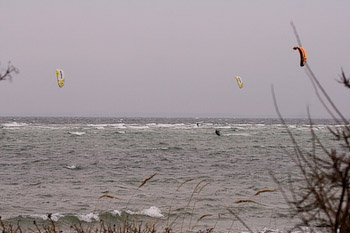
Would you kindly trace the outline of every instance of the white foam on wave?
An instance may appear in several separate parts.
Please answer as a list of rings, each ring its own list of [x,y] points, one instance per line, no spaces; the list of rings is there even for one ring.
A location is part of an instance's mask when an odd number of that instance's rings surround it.
[[[141,213],[141,214],[146,215],[152,217],[159,218],[164,217],[163,213],[162,215],[161,212],[159,208],[155,206],[151,206],[150,208],[142,210]]]
[[[231,133],[227,134],[224,134],[224,136],[240,136],[247,137],[252,136],[250,134],[246,133]]]
[[[232,127],[230,126],[218,126],[215,128],[226,129],[230,129]]]
[[[23,127],[29,125],[26,123],[22,123],[12,122],[11,123],[7,123],[1,124],[5,127]]]
[[[86,126],[91,127],[96,127],[97,128],[102,127],[106,127],[109,125],[107,124],[89,124]]]
[[[77,168],[76,165],[67,165],[66,167],[69,169],[76,169]]]
[[[85,134],[87,133],[85,132],[69,132],[69,134],[80,136],[84,135]]]
[[[39,125],[40,126],[35,126],[33,127],[41,129],[56,130],[61,129],[64,127],[59,128],[61,127],[47,126]],[[65,126],[64,128],[66,128]]]
[[[80,221],[91,222],[94,220],[98,221],[99,219],[99,218],[98,214],[94,213],[89,213],[87,214],[78,214],[77,216]]]
[[[303,125],[299,127],[298,126],[297,130],[304,131],[310,131],[311,128],[313,128],[311,129],[315,131],[318,130],[328,130],[327,126],[323,125],[314,125],[311,127],[309,126],[311,125]]]
[[[48,220],[49,219],[47,214],[32,214],[34,215],[30,215],[30,217],[35,218],[40,218],[44,220]],[[65,216],[59,213],[53,213],[55,214],[51,214],[51,219],[56,222],[62,217],[63,217]]]
[[[102,126],[96,126],[98,127],[94,127],[99,130],[103,130],[105,128]]]
[[[265,124],[255,124],[255,126],[260,127],[265,127]]]
[[[161,212],[159,208],[155,206],[151,206],[150,208],[146,209],[136,212],[134,212],[129,210],[125,211],[129,214],[134,215],[144,215],[155,218],[160,218],[165,217],[163,216],[165,215],[161,214]]]
[[[145,125],[145,126],[140,125],[142,126],[133,125],[129,125],[128,128],[133,129],[149,129],[149,126]]]
[[[160,128],[183,128],[187,126],[183,123],[176,123],[174,124],[157,124],[156,126]]]
[[[175,124],[167,123],[149,123],[145,125],[146,127],[153,128],[169,128],[180,129],[184,129],[198,127],[197,125],[186,124],[184,123],[173,123]]]
[[[247,127],[252,126],[252,124],[242,123],[240,124],[234,124],[235,127]]]
[[[111,126],[115,128],[123,129],[127,128],[124,123],[119,123],[117,124],[112,124]]]
[[[176,129],[180,129],[193,128],[193,126],[184,124],[182,123],[178,123],[180,124],[174,124],[174,126]]]
[[[124,123],[119,123],[115,124],[89,124],[86,126],[98,129],[104,129],[108,127],[119,128],[119,129],[123,129],[127,128]]]
[[[156,127],[163,128],[169,128],[174,126],[174,124],[156,124]]]
[[[259,232],[264,233],[279,233],[281,232],[277,229],[273,229],[267,228],[266,227],[261,231]]]
[[[117,216],[121,216],[121,211],[117,210],[113,210],[112,215],[114,216],[119,215]]]
[[[169,148],[167,147],[158,147],[160,148],[156,147],[155,148],[151,148],[151,150],[169,150]]]

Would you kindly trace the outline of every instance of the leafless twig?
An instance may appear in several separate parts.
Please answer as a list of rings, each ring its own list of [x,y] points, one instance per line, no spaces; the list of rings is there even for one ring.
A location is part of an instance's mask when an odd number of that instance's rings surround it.
[[[15,74],[19,73],[19,69],[15,67],[10,63],[12,62],[8,62],[8,66],[4,73],[0,73],[0,81],[6,80],[8,78],[10,80],[12,80],[12,74],[14,74],[15,72]]]
[[[342,73],[340,77],[341,78],[338,82],[343,84],[348,88],[350,88],[350,77],[348,78],[346,77],[344,72],[342,68],[341,71],[342,69]]]

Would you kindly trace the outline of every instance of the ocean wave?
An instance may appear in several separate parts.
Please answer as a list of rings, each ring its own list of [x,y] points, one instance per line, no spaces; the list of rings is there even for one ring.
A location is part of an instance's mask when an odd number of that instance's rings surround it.
[[[114,128],[123,129],[127,128],[124,123],[119,123],[115,124],[87,124],[87,127],[99,129],[104,129],[109,127]]]
[[[28,216],[31,218],[37,219],[36,218],[43,220],[49,220],[48,214],[33,214]],[[53,213],[55,214],[51,214],[51,219],[56,222],[62,217],[63,217],[65,216],[59,213]]]
[[[112,213],[113,216],[118,216],[116,215],[121,216],[122,214],[122,212],[118,210],[113,210]]]
[[[89,213],[87,214],[78,214],[77,216],[80,221],[89,222],[93,222],[94,220],[97,221],[99,220],[99,215],[96,213]]]
[[[86,132],[81,132],[75,131],[77,132],[69,132],[69,134],[74,135],[81,136],[86,134]]]
[[[183,123],[177,123],[175,124],[157,124],[157,127],[164,128],[181,128],[188,127],[191,125],[187,125]]]
[[[155,218],[160,218],[165,217],[163,216],[165,215],[161,214],[161,212],[159,208],[155,206],[151,206],[150,208],[146,209],[136,212],[135,212],[128,210],[125,212],[131,215],[143,215]]]
[[[141,215],[150,217],[155,218],[160,218],[164,217],[164,216],[159,208],[155,206],[151,206],[151,207],[144,209],[140,211],[124,210],[123,211],[117,210],[110,210],[112,211],[98,213],[98,212],[85,213],[69,214],[56,213],[50,214],[50,219],[56,222],[57,222],[62,218],[77,218],[79,221],[86,222],[90,223],[95,221],[99,221],[99,220],[109,216],[117,216],[121,217],[124,213],[131,215]],[[21,215],[13,219],[19,218],[26,219],[42,220],[45,221],[49,220],[49,214],[32,214],[28,215]]]
[[[94,226],[92,224],[98,224],[102,220],[108,224],[113,223],[113,224],[124,223],[125,219],[121,216],[125,213],[131,215],[142,215],[148,217],[160,219],[164,219],[164,215],[161,213],[160,209],[152,205],[151,207],[143,210],[134,212],[129,210],[121,212],[120,210],[115,210],[108,212],[100,213],[72,214],[66,214],[66,215],[58,213],[50,214],[51,220],[58,224],[58,225],[63,232],[69,232],[65,230],[69,229],[73,224],[79,222],[83,224],[85,223],[90,224],[87,226]],[[48,214],[31,214],[33,215],[25,216],[22,215],[17,217],[8,219],[3,219],[4,222],[12,222],[13,224],[20,223],[22,229],[29,229],[33,227],[33,220],[37,222],[40,227],[46,225],[50,225]],[[274,233],[285,232],[276,228],[264,227],[260,230],[252,231],[258,233]],[[301,227],[302,232],[319,232],[319,231],[306,227]],[[247,231],[238,230],[234,232],[244,233]],[[292,233],[298,233],[301,231],[292,231]],[[146,224],[148,220],[144,220]],[[223,232],[221,231],[214,231],[217,232]],[[134,216],[138,219],[140,218]]]
[[[230,129],[232,127],[230,126],[216,126],[216,128],[223,129]]]
[[[21,127],[28,126],[28,124],[26,123],[10,122],[12,123],[5,123],[1,125],[4,127]]]
[[[169,147],[154,147],[156,148],[151,148],[151,150],[169,150]]]
[[[251,134],[245,133],[230,133],[226,134],[223,134],[223,136],[240,136],[247,137],[251,136]]]
[[[87,124],[88,128],[89,127],[101,128],[108,127],[108,124]]]
[[[71,165],[66,165],[66,168],[73,170],[76,170],[80,168],[73,164]]]
[[[112,127],[120,129],[124,129],[127,128],[125,124],[126,123],[118,123],[116,124],[111,124],[111,128]]]
[[[129,125],[128,128],[133,129],[149,129],[149,126],[145,125]]]
[[[38,126],[33,126],[33,128],[46,129],[50,130],[54,130],[63,129],[67,127],[60,127],[50,126],[40,125],[36,125]]]

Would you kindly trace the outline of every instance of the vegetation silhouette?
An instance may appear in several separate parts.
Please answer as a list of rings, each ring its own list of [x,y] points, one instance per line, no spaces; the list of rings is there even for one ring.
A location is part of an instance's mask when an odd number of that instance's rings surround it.
[[[331,149],[324,146],[314,130],[313,123],[309,110],[307,109],[309,121],[312,146],[312,150],[308,151],[300,146],[291,131],[288,127],[278,107],[273,87],[272,88],[272,93],[276,111],[286,130],[290,138],[294,148],[293,153],[286,152],[294,162],[302,175],[302,180],[301,184],[294,188],[293,183],[297,178],[291,178],[287,185],[278,180],[272,173],[272,176],[290,207],[292,212],[292,217],[297,217],[302,221],[294,227],[301,230],[305,227],[309,227],[313,232],[315,228],[329,232],[340,233],[350,232],[350,147],[349,143],[350,133],[350,126],[348,121],[343,115],[329,96],[308,64],[306,64],[305,71],[312,84],[317,97],[336,124],[333,128],[329,127],[330,133],[335,136],[335,139],[342,142],[341,147],[336,148],[336,144]],[[337,81],[341,83],[347,88],[350,88],[349,80],[342,69],[341,79]],[[295,27],[292,23],[295,35],[298,41],[299,46],[301,46],[300,39]]]
[[[19,73],[19,69],[12,65],[11,62],[8,62],[8,64],[7,68],[3,71],[2,70],[4,69],[1,70],[0,75],[0,81],[5,81],[3,80],[9,79],[10,81],[12,80],[12,76],[13,74],[17,74]]]

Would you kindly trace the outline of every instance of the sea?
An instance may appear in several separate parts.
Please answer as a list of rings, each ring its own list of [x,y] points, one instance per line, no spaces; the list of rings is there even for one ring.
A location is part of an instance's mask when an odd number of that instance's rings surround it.
[[[306,151],[311,151],[313,147],[310,123],[310,119],[286,119],[286,126],[278,119],[195,118],[110,118],[0,117],[0,215],[3,222],[26,229],[35,230],[34,221],[40,226],[50,223],[51,219],[62,231],[70,231],[75,224],[98,225],[102,222],[106,224],[123,224],[126,220],[146,224],[155,224],[159,231],[169,227],[175,232],[196,232],[214,228],[213,232],[287,232],[301,221],[293,216],[274,178],[282,184],[293,183],[296,188],[302,181],[300,172],[293,159],[295,146],[288,131],[291,132],[299,147]],[[327,128],[336,126],[334,121],[325,119],[312,119],[312,128],[322,143],[327,147],[340,147]]]

